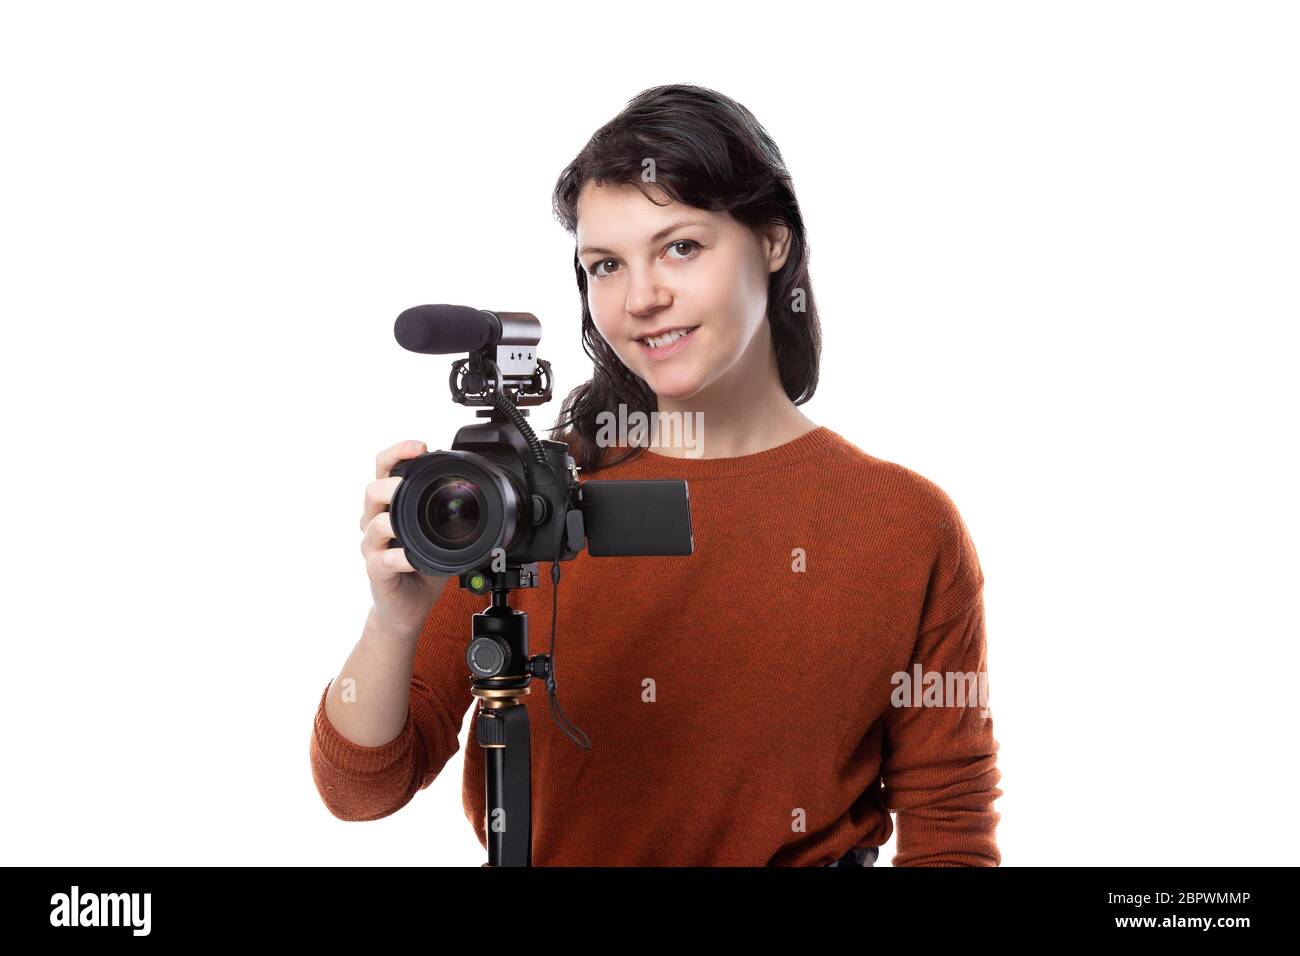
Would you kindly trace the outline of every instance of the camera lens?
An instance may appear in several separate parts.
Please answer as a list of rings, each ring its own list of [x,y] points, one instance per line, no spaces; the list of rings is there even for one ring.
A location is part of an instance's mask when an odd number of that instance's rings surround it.
[[[438,546],[449,549],[456,549],[473,540],[479,532],[487,510],[482,490],[476,482],[459,475],[444,476],[426,494],[419,515],[421,530]]]
[[[510,556],[531,527],[532,503],[525,480],[510,469],[469,450],[453,449],[424,455],[403,474],[389,506],[395,539],[406,551],[413,567],[426,574],[456,574],[481,567],[499,547]]]

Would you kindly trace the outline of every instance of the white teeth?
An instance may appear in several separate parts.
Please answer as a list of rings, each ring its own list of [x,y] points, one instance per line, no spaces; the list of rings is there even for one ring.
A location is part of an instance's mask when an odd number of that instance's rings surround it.
[[[650,338],[641,340],[653,348],[657,348],[669,345],[686,334],[690,330],[675,330],[656,338]]]

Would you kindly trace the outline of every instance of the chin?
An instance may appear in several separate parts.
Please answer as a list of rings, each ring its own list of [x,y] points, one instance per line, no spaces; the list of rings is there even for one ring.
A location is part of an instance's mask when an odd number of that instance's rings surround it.
[[[698,394],[702,386],[700,378],[696,374],[665,371],[657,375],[652,375],[645,379],[646,383],[659,398],[665,398],[677,401],[684,401]]]

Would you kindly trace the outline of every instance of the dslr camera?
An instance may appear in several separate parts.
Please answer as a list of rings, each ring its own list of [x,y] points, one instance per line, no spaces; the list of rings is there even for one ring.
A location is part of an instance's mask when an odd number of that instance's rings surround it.
[[[465,354],[452,363],[449,385],[454,402],[481,407],[476,414],[485,420],[461,427],[449,447],[400,462],[389,473],[402,477],[389,507],[394,535],[388,546],[405,548],[411,566],[428,575],[459,576],[461,585],[479,594],[493,586],[535,586],[536,562],[571,560],[584,549],[592,556],[692,555],[693,549],[688,490],[685,480],[581,480],[567,444],[538,438],[528,423],[526,408],[550,401],[553,382],[550,364],[536,355],[542,327],[533,314],[489,311],[454,305],[421,305],[406,310],[397,317],[393,334],[404,349],[427,354]]]

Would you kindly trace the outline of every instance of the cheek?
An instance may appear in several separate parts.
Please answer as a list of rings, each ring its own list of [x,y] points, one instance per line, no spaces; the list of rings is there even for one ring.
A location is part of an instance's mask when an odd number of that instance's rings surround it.
[[[725,349],[741,349],[751,335],[753,323],[751,319],[754,305],[743,283],[734,275],[707,289],[708,299],[702,303],[700,313],[710,320],[712,340]]]
[[[610,347],[615,347],[615,330],[611,329],[601,318],[601,312],[597,309],[593,303],[589,302],[589,308],[591,311],[593,324],[597,332]]]
[[[608,328],[608,324],[604,317],[609,314],[606,301],[607,297],[601,289],[588,289],[587,296],[587,305],[596,326],[604,332]]]
[[[737,261],[733,258],[720,256],[711,261],[709,270],[699,270],[691,275],[689,288],[682,291],[687,291],[693,301],[707,314],[720,317],[730,326],[741,320],[752,311],[755,294],[765,294],[766,286],[756,290],[744,263]]]
[[[616,291],[603,288],[588,291],[587,304],[595,327],[608,344],[617,349],[627,336],[627,322],[623,314],[624,301]]]

